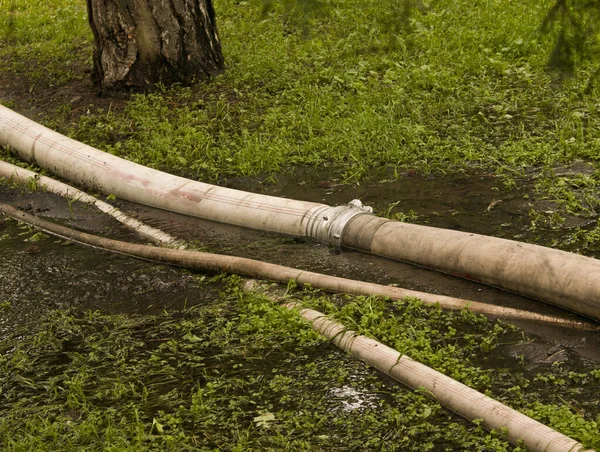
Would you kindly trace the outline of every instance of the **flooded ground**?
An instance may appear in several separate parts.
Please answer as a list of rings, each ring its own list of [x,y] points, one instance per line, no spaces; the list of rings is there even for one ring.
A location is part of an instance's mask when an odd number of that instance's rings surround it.
[[[54,309],[100,310],[111,313],[159,313],[164,310],[180,309],[214,297],[209,287],[201,287],[194,275],[180,269],[159,265],[69,243],[56,237],[41,236],[29,227],[19,226],[13,221],[7,221],[0,230],[0,273],[2,280],[0,287],[0,301],[9,302],[0,315],[0,337],[9,333],[15,326],[37,321],[40,316]],[[136,240],[131,234],[107,216],[101,215],[93,209],[78,205],[69,206],[52,195],[36,193],[21,197],[21,193],[11,200],[21,208],[33,207],[36,213],[92,233],[119,236],[126,240]]]
[[[2,314],[0,333],[46,310],[73,306],[83,310],[101,310],[111,312],[158,312],[198,304],[214,295],[208,287],[197,282],[197,277],[189,272],[70,244],[54,238],[46,238],[33,243],[26,241],[33,234],[17,228],[15,222],[8,222],[2,229],[3,239],[0,243],[0,272],[3,281],[0,287],[0,300],[9,300],[11,307]],[[505,190],[500,179],[492,175],[437,177],[407,176],[398,181],[359,185],[346,185],[327,180],[326,173],[299,172],[293,176],[280,178],[278,184],[264,184],[256,180],[244,179],[229,181],[228,186],[268,194],[336,205],[358,198],[381,214],[396,212],[414,212],[412,221],[433,226],[517,239],[534,241],[541,231],[531,231],[528,213],[531,207],[527,182],[518,189]],[[349,250],[338,253],[310,240],[286,237],[210,222],[134,204],[118,201],[118,206],[149,224],[195,244],[208,251],[246,257],[338,276],[400,286],[410,289],[452,296],[560,316],[575,317],[559,309],[490,287],[410,265]],[[0,199],[20,208],[81,230],[131,241],[140,241],[135,235],[110,218],[85,205],[71,204],[51,194],[1,186]],[[587,359],[600,363],[600,334],[577,331],[522,321],[516,323],[527,332],[539,337],[542,342],[511,344],[502,352],[509,356],[530,356],[532,362],[546,363],[558,359]],[[558,235],[565,231],[553,230],[546,235]]]
[[[7,219],[0,219],[0,358],[7,373],[0,412],[30,418],[30,412],[39,412],[40,423],[27,427],[34,431],[46,428],[45,419],[55,419],[65,435],[75,435],[74,444],[104,443],[103,436],[90,440],[85,423],[97,426],[101,416],[129,419],[121,434],[128,437],[133,425],[142,444],[169,444],[165,431],[194,446],[211,448],[234,441],[248,451],[294,444],[326,450],[362,450],[366,440],[373,440],[373,450],[392,443],[400,450],[422,450],[424,443],[441,450],[510,450],[502,438],[487,433],[423,397],[298,328],[296,316],[286,317],[257,298],[222,296],[223,284],[206,275],[73,244]],[[493,396],[515,407],[538,407],[537,418],[560,425],[563,420],[581,414],[589,423],[599,415],[600,406],[594,402],[600,357],[600,333],[520,321],[515,329],[483,319],[466,321],[460,315],[443,318],[433,312],[415,312],[387,303],[378,327],[396,329],[403,315],[410,355],[421,353],[424,346],[442,371],[483,391],[489,384]],[[339,185],[321,175],[298,174],[267,186],[254,180],[229,181],[231,187],[337,205],[358,197],[381,214],[410,213],[411,222],[534,241],[529,225],[529,206],[524,197],[526,189],[505,191],[498,179],[490,175],[430,178],[409,176],[399,181],[355,186]],[[206,251],[242,256],[339,276],[387,284],[572,318],[576,316],[539,302],[423,268],[347,250],[337,252],[310,240],[286,237],[201,220],[118,200],[118,208]],[[58,223],[95,234],[142,243],[142,239],[96,209],[42,192],[16,188],[0,184],[0,200]],[[559,402],[576,406],[575,414],[537,406],[538,399],[550,405]],[[30,444],[47,434],[19,437],[23,444]],[[281,437],[273,435],[265,425],[281,425]],[[198,424],[208,433],[202,439],[194,437]],[[30,338],[22,335],[25,328],[37,333]],[[313,429],[322,434],[303,440]],[[352,301],[337,297],[338,306]],[[237,431],[247,427],[247,439]],[[48,399],[50,387],[58,397]],[[7,433],[17,428],[6,422]]]

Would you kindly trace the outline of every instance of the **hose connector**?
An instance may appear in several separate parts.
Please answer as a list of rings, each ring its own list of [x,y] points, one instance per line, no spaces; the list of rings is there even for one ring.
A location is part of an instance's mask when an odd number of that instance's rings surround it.
[[[312,237],[322,243],[326,243],[336,249],[340,249],[344,231],[350,220],[359,215],[364,214],[372,214],[373,210],[370,206],[363,206],[362,201],[354,199],[345,206],[339,206],[333,207],[325,206],[319,209],[314,213],[307,226],[307,235]]]

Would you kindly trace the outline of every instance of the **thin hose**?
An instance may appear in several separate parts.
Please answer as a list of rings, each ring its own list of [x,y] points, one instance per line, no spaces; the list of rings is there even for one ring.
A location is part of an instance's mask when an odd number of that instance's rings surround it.
[[[33,180],[38,188],[42,188],[48,191],[71,200],[81,202],[92,205],[102,212],[112,217],[124,225],[152,242],[152,243],[177,247],[184,246],[177,239],[169,234],[147,225],[126,214],[119,209],[93,196],[67,184],[29,170],[16,166],[4,161],[0,160],[0,176],[12,181],[25,184]]]
[[[364,295],[379,295],[395,300],[411,297],[419,298],[424,304],[437,305],[446,309],[469,309],[474,312],[505,318],[544,322],[573,328],[598,330],[597,326],[582,322],[515,309],[455,298],[359,281],[316,273],[246,258],[192,251],[162,248],[120,241],[81,232],[37,217],[0,202],[0,211],[16,219],[27,223],[53,235],[85,245],[135,257],[201,271],[223,272],[286,283],[293,279],[300,285],[308,284],[313,287],[327,291]]]

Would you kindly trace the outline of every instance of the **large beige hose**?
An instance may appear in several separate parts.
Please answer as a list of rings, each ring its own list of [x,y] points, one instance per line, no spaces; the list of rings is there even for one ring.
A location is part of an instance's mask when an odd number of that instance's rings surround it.
[[[136,257],[197,270],[233,273],[245,276],[275,281],[286,284],[292,280],[301,285],[308,284],[316,288],[337,293],[384,296],[394,300],[399,300],[409,297],[419,298],[423,303],[437,305],[446,309],[465,309],[484,314],[504,318],[543,322],[577,329],[598,330],[597,326],[568,319],[540,314],[522,310],[485,304],[479,302],[415,291],[391,286],[387,286],[325,275],[245,258],[199,252],[152,247],[114,240],[74,230],[42,219],[26,213],[4,203],[0,203],[0,211],[54,235],[87,245]]]
[[[7,145],[24,160],[35,164],[68,181],[128,200],[172,211],[225,223],[297,236],[304,235],[312,213],[325,205],[266,196],[210,185],[171,175],[122,159],[66,137],[28,119],[0,105],[0,145]]]
[[[378,255],[416,264],[501,288],[553,304],[600,321],[600,261],[576,254],[539,246],[497,238],[387,220],[368,215],[357,216],[349,222],[342,245],[370,252]]]
[[[0,105],[0,145],[7,145],[23,159],[36,164],[70,181],[97,189],[124,199],[215,221],[296,236],[308,236],[335,246],[345,246],[424,266],[496,286],[556,305],[600,321],[600,261],[594,259],[543,247],[479,235],[396,222],[375,217],[357,201],[348,206],[330,207],[322,204],[285,199],[228,189],[185,179],[135,164],[103,152],[54,132]]]

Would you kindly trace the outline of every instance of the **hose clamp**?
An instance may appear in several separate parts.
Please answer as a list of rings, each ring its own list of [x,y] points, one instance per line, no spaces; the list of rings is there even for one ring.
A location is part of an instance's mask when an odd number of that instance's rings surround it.
[[[373,213],[373,209],[368,206],[364,206],[360,200],[354,199],[345,206],[327,207],[319,210],[315,215],[311,224],[309,235],[315,238],[322,243],[326,243],[338,250],[341,248],[341,244],[344,232],[349,222],[358,215]]]

